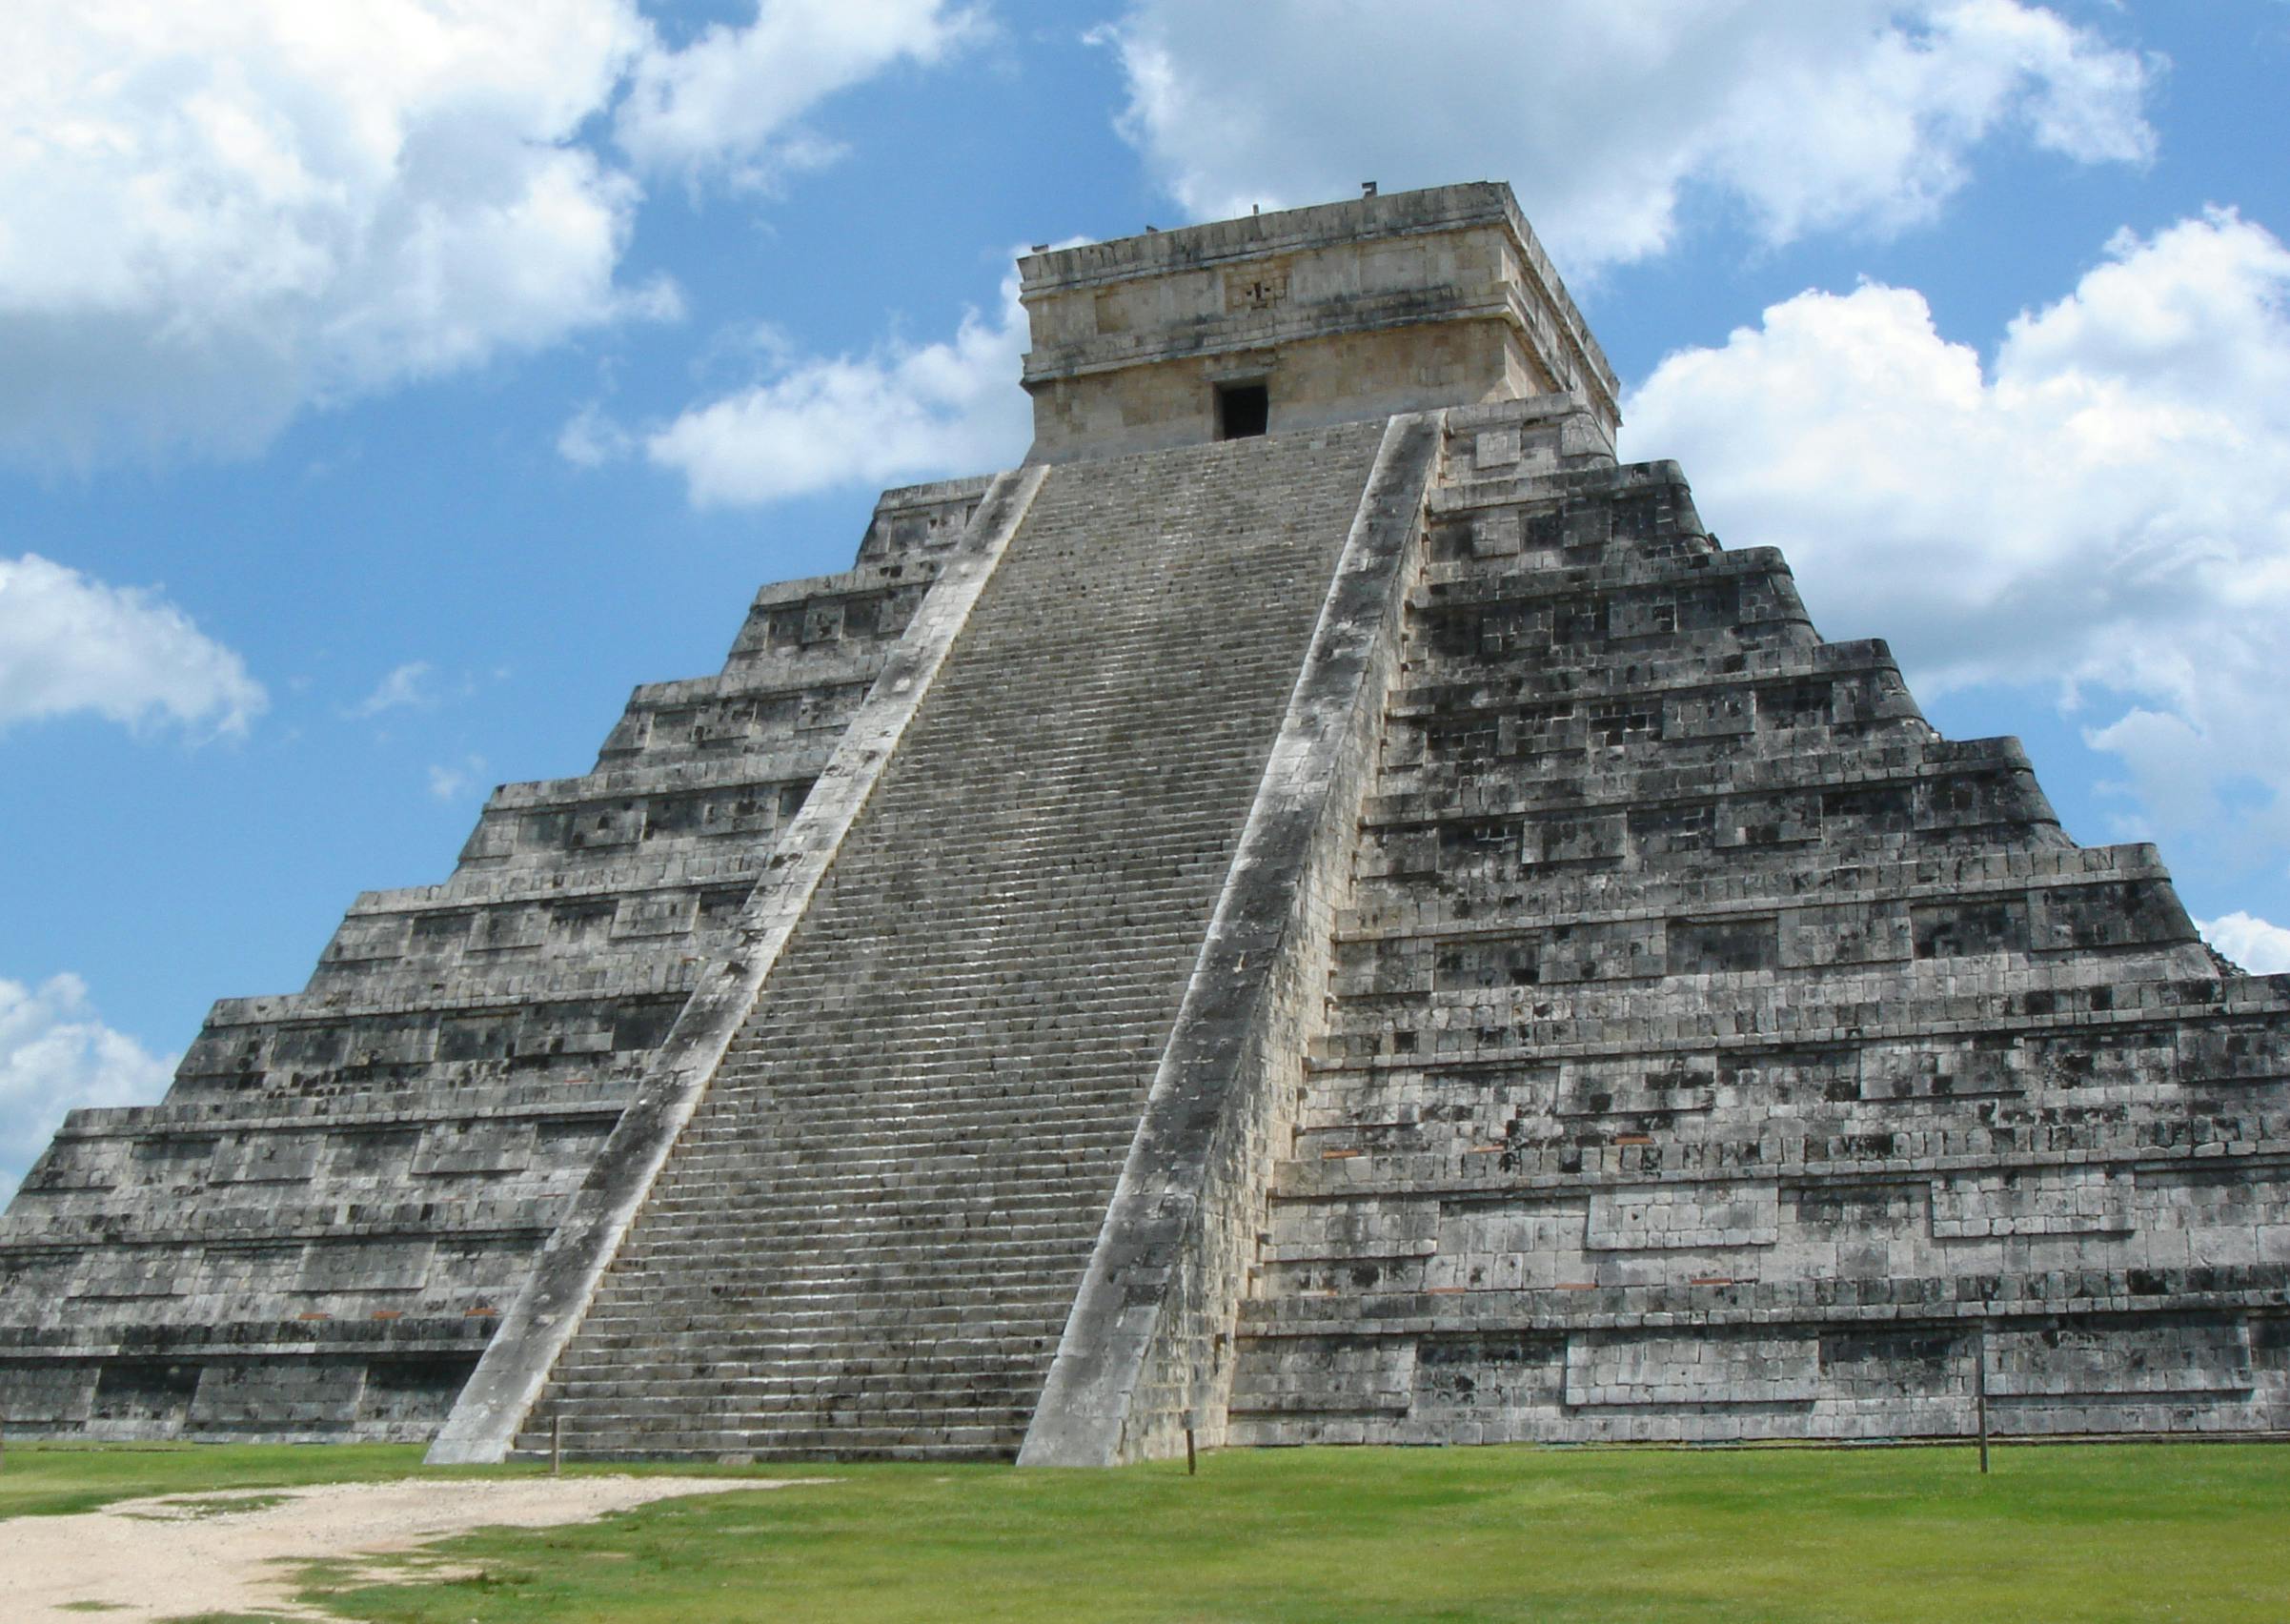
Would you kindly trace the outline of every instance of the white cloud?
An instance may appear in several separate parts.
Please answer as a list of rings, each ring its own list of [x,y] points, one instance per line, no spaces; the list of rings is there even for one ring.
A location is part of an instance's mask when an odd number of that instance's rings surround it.
[[[592,403],[579,411],[563,428],[556,444],[559,455],[578,467],[595,468],[618,459],[634,449],[630,435],[609,419],[599,405]]]
[[[720,168],[742,182],[766,182],[779,171],[812,167],[834,154],[834,146],[798,122],[817,103],[902,61],[933,64],[983,27],[977,14],[938,0],[758,0],[756,20],[740,29],[713,24],[682,51],[644,57],[616,121],[616,138],[642,168],[699,173]]]
[[[869,356],[786,360],[767,380],[690,410],[642,437],[649,460],[684,476],[692,501],[700,506],[761,503],[844,485],[877,486],[938,476],[989,472],[1020,461],[1031,436],[1030,402],[1017,384],[1028,331],[1014,272],[1002,284],[1002,309],[994,319],[968,311],[952,339],[921,346],[890,343]]]
[[[466,757],[457,764],[432,764],[428,769],[428,786],[432,796],[443,801],[456,800],[467,790],[480,782],[486,767],[483,757],[472,754]]]
[[[90,1003],[86,985],[75,975],[63,973],[35,987],[0,978],[0,1203],[11,1198],[22,1175],[53,1135],[67,1110],[78,1107],[152,1103],[165,1091],[177,1057],[155,1058],[132,1038],[103,1025]]]
[[[2143,161],[2155,139],[2141,113],[2147,66],[2050,10],[2016,0],[1477,0],[1330,7],[1307,0],[1136,0],[1121,24],[1102,33],[1120,52],[1131,96],[1124,126],[1160,184],[1196,219],[1347,197],[1367,178],[1392,189],[1479,177],[1511,179],[1538,231],[1570,272],[1647,256],[1668,245],[1687,189],[1712,187],[1744,207],[1769,241],[1838,227],[1889,231],[1928,217],[1962,182],[1973,149],[2005,132],[2079,162]]]
[[[152,591],[111,586],[35,555],[0,559],[0,729],[16,722],[87,712],[133,727],[163,721],[193,731],[238,734],[267,706],[267,694],[248,674],[240,656],[202,634],[187,615]]]
[[[314,8],[289,0],[23,0],[0,30],[0,346],[12,359],[0,392],[0,449],[33,457],[88,457],[117,442],[237,452],[260,445],[298,406],[446,372],[616,317],[635,298],[613,280],[637,191],[568,139],[601,104],[650,36],[630,0],[544,0],[453,5],[409,0]]]
[[[428,662],[416,660],[400,665],[390,671],[368,696],[348,712],[351,717],[363,720],[397,708],[426,707],[436,702],[432,667]]]
[[[2290,930],[2239,910],[2213,921],[2198,922],[2199,931],[2220,953],[2254,974],[2267,975],[2290,972]]]
[[[618,133],[634,160],[691,170],[763,166],[769,146],[818,153],[795,122],[818,100],[898,60],[935,61],[970,25],[932,0],[764,0],[753,27],[709,29],[685,51],[665,51],[632,0],[370,0],[315,6],[302,0],[20,0],[0,10],[0,458],[79,465],[125,454],[239,455],[260,448],[299,410],[478,365],[619,319],[674,317],[681,303],[668,281],[628,287],[618,277],[640,190],[617,154],[580,144],[619,108]]]
[[[1783,546],[1829,636],[1888,636],[1924,691],[1982,682],[2051,682],[2086,720],[2089,741],[2126,759],[2143,813],[2158,826],[2290,830],[2290,716],[2279,700],[2290,650],[2282,630],[2290,604],[2290,249],[2232,212],[2214,212],[2144,239],[2123,233],[2066,298],[2015,319],[1988,366],[1973,349],[1941,338],[1920,294],[1871,284],[1848,294],[1810,292],[1768,310],[1759,328],[1735,331],[1723,347],[1673,354],[1625,402],[1631,454],[1680,458],[1706,520],[1735,542]]]

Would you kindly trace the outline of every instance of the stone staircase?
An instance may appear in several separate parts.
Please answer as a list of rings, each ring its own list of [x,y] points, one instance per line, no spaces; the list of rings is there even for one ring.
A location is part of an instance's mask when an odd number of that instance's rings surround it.
[[[679,1141],[518,1437],[519,1450],[545,1449],[557,1428],[579,1454],[1012,1456],[1023,1435],[1381,437],[1382,422],[1055,468]]]

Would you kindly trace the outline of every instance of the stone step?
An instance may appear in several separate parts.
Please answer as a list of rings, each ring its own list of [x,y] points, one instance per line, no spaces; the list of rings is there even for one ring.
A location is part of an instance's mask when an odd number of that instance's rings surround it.
[[[717,1301],[790,1309],[816,1298],[876,1298],[906,1293],[963,1293],[983,1287],[997,1293],[1029,1289],[1013,1277],[1013,1263],[1029,1269],[1044,1262],[1048,1248],[1011,1238],[991,1250],[958,1246],[919,1248],[904,1255],[872,1252],[858,1260],[823,1248],[803,1254],[773,1248],[760,1263],[752,1259],[712,1269],[708,1289]],[[623,1274],[633,1280],[659,1268],[671,1255],[655,1252],[621,1261]],[[1084,1261],[1094,1234],[1082,1234],[1067,1254],[1075,1268]],[[1041,1285],[1042,1300],[1060,1303],[1071,1282],[1061,1281]]]
[[[1004,1460],[1014,1457],[1024,1430],[1020,1419],[1005,1424],[983,1422],[952,1426],[847,1426],[832,1424],[780,1431],[694,1428],[601,1434],[595,1442],[567,1445],[567,1453],[583,1460],[648,1460],[666,1455],[734,1456],[752,1462],[820,1460]],[[516,1459],[547,1459],[549,1441],[545,1434],[520,1434]]]
[[[596,1447],[747,1451],[755,1438],[665,1421],[715,1403],[704,1378],[675,1373],[736,1347],[780,1383],[915,1337],[961,1340],[930,1412],[953,1418],[963,1386],[1025,1371],[993,1449],[1014,1450],[1129,1142],[1161,1044],[1177,1007],[1382,427],[1336,431],[1338,476],[1307,442],[1219,451],[1206,482],[1172,483],[1160,455],[1053,471],[687,1129],[535,1411],[607,1390],[635,1390],[662,1412]],[[776,1431],[780,1446],[818,1449],[922,1447],[859,1425]]]
[[[975,1088],[974,1076],[940,1060],[937,1052],[925,1061],[823,1074],[807,1062],[751,1062],[736,1074],[721,1076],[717,1086],[752,1090],[759,1120],[811,1126],[840,1133],[871,1122],[897,1124],[942,1119],[955,1121],[973,1111],[991,1121],[1013,1111],[1051,1127],[1066,1121],[1099,1124],[1107,1108],[1135,1098],[1136,1085],[1120,1077],[1104,1075],[1096,1067],[1150,1052],[1152,1032],[1136,1033],[1128,1044],[1094,1052],[1088,1066],[1084,1077],[1045,1084],[1043,1072],[1003,1083],[991,1094]],[[745,1125],[709,1126],[692,1142],[704,1145],[719,1134],[737,1141],[746,1133]]]
[[[749,1363],[786,1370],[822,1361],[842,1363],[881,1350],[884,1338],[958,1336],[977,1349],[961,1368],[973,1371],[982,1362],[1016,1357],[1047,1359],[1065,1322],[1064,1312],[1028,1312],[1026,1304],[1003,1304],[991,1292],[978,1292],[971,1301],[942,1304],[910,1303],[902,1297],[821,1296],[814,1307],[738,1312],[738,1304],[711,1315],[632,1303],[592,1330],[584,1327],[581,1356],[559,1367],[562,1391],[575,1391],[583,1380],[644,1381],[661,1369],[746,1357]]]
[[[918,1223],[932,1215],[1014,1217],[1034,1206],[1059,1211],[1128,1151],[1127,1134],[1109,1135],[1101,1143],[1067,1147],[1055,1161],[1028,1165],[987,1150],[965,1156],[879,1155],[828,1173],[799,1173],[800,1159],[776,1164],[750,1157],[697,1158],[676,1176],[691,1182],[662,1185],[662,1200],[675,1201],[688,1189],[698,1198],[687,1205],[696,1221],[708,1210],[707,1191],[754,1198],[802,1198],[844,1217],[844,1208],[864,1208],[888,1222]],[[662,1207],[663,1213],[685,1210],[684,1207]],[[1022,1199],[1038,1191],[1037,1203]],[[1067,1171],[1078,1163],[1086,1171]]]
[[[622,1391],[569,1396],[547,1407],[544,1425],[562,1415],[568,1435],[593,1437],[599,1431],[735,1424],[758,1427],[816,1425],[832,1410],[882,1426],[956,1426],[1023,1423],[1038,1392],[1039,1375],[1023,1382],[925,1382],[908,1385],[898,1380],[854,1373],[800,1383],[706,1377],[679,1381],[654,1377],[639,1394]]]
[[[997,1379],[1006,1372],[1047,1363],[1060,1327],[1040,1320],[1016,1318],[1003,1322],[976,1321],[940,1329],[926,1338],[873,1331],[823,1338],[812,1321],[791,1329],[714,1327],[715,1345],[693,1350],[705,1371],[819,1378],[822,1368],[899,1368]],[[623,1319],[611,1330],[612,1342],[582,1349],[578,1358],[561,1365],[567,1393],[593,1393],[615,1383],[646,1391],[652,1374],[632,1375],[639,1367],[650,1372],[681,1363],[690,1371],[693,1356],[645,1362],[647,1324]]]
[[[632,1241],[628,1258],[683,1257],[695,1262],[744,1255],[770,1257],[788,1248],[804,1254],[839,1255],[846,1248],[963,1248],[977,1237],[1005,1245],[1061,1245],[1095,1234],[1096,1219],[1076,1209],[1115,1168],[1107,1166],[1096,1180],[1076,1179],[1050,1186],[1039,1194],[1015,1189],[982,1201],[959,1196],[901,1198],[895,1188],[789,1192],[771,1183],[733,1188],[730,1196],[759,1209],[742,1220],[710,1215],[700,1202],[682,1200],[662,1211],[663,1223],[673,1218],[677,1231]],[[776,1208],[807,1208],[813,1228],[782,1216]],[[747,1253],[732,1249],[740,1243],[751,1244]]]

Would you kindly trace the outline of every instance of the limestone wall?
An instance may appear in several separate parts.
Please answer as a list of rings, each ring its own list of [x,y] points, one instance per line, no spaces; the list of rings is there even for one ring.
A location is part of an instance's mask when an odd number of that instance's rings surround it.
[[[1920,719],[1882,644],[1822,642],[1776,554],[1717,547],[1670,465],[1615,468],[1568,446],[1563,423],[1502,425],[1500,407],[1450,432],[1449,484],[1433,497],[1432,567],[1409,603],[1407,681],[1388,712],[1380,779],[1361,816],[1358,902],[1336,930],[1335,1002],[1288,1154],[1276,1171],[1230,1414],[1238,1442],[1919,1436],[1964,1431],[1983,1346],[1996,1427],[2006,1432],[2280,1430],[2290,1417],[2290,982],[2227,975],[2199,941],[2151,847],[2078,849],[2062,834],[2014,741],[1945,741]]]
[[[954,485],[890,494],[852,572],[763,590],[718,677],[638,688],[589,775],[497,789],[448,882],[359,896],[300,994],[218,1002],[159,1106],[73,1112],[0,1221],[0,1410],[12,1432],[109,1437],[424,1438],[436,1430],[621,1112],[630,1089],[727,931],[846,722],[917,607],[982,486]]]

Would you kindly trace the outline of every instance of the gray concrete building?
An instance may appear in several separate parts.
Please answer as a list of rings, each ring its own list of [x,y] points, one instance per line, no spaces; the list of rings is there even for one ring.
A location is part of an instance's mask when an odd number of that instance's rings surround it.
[[[11,1432],[111,1438],[434,1438],[433,1459],[480,1461],[548,1440],[592,1454],[984,1456],[1097,1465],[1210,1444],[1919,1437],[1963,1434],[1982,1384],[2001,1433],[2263,1432],[2290,1426],[2290,980],[2244,976],[2203,946],[2151,847],[2078,847],[2064,835],[2015,741],[1941,739],[1879,642],[1825,642],[1774,551],[1717,545],[1675,465],[1615,460],[1616,380],[1505,187],[1485,183],[1375,197],[1033,254],[1023,262],[1037,440],[1018,470],[884,494],[850,572],[763,589],[719,674],[638,687],[588,774],[497,790],[447,882],[359,896],[301,993],[218,1003],[160,1106],[73,1113],[0,1222],[0,1406]]]

